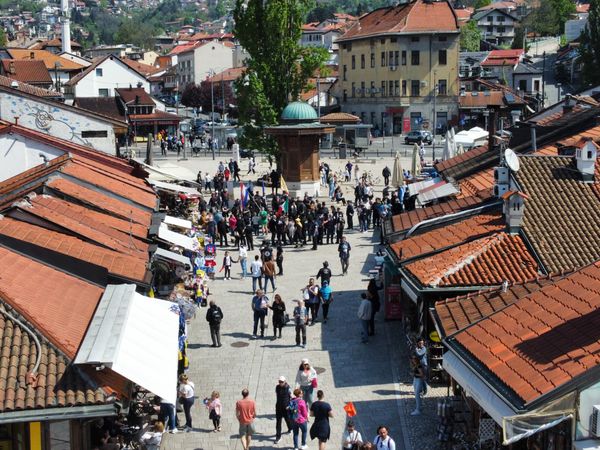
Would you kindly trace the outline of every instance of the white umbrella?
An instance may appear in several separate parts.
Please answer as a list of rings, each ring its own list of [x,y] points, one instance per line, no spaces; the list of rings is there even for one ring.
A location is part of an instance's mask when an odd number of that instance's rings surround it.
[[[419,146],[416,144],[414,144],[413,151],[411,169],[412,176],[415,178],[419,176],[421,171],[421,165],[419,153]]]
[[[450,146],[452,156],[456,156],[458,153],[458,149],[456,141],[455,136],[454,128],[452,126],[450,129],[451,144],[451,148]]]
[[[392,178],[391,182],[394,187],[398,188],[402,186],[404,182],[403,170],[402,170],[400,158],[400,153],[401,152],[397,151],[395,156],[393,170]]]
[[[458,155],[462,155],[464,152],[464,148],[462,144],[459,144],[457,150],[456,154]]]
[[[446,134],[446,138],[445,138],[443,151],[442,158],[443,160],[447,160],[451,158],[450,154],[451,152],[450,145],[450,140],[451,140],[449,131],[447,131]]]

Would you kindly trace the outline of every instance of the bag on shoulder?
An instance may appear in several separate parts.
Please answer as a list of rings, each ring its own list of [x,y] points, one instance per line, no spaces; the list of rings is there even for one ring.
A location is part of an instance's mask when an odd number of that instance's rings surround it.
[[[289,315],[290,314],[286,313],[284,315],[284,324],[288,324],[290,321],[291,320]]]
[[[298,420],[299,414],[298,404],[297,400],[294,399],[289,402],[288,407],[287,407],[290,419],[294,421]]]

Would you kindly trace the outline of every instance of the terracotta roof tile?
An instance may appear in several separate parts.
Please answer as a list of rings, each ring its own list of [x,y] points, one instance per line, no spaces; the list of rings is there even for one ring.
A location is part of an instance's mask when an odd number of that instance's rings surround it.
[[[45,336],[59,349],[70,358],[74,357],[104,289],[49,267],[0,246],[0,298],[13,308]]]
[[[453,246],[490,233],[504,230],[506,226],[501,212],[472,216],[460,221],[428,230],[420,234],[414,235],[395,243],[390,246],[401,260],[407,259],[442,249],[443,248]]]
[[[485,192],[492,190],[495,183],[494,176],[494,168],[489,168],[475,173],[464,178],[459,181],[460,193],[456,198],[460,198],[474,196],[485,195]]]
[[[114,89],[126,104],[130,104],[149,105],[154,107],[156,105],[151,96],[142,88],[120,88]]]
[[[600,258],[600,192],[598,169],[594,183],[583,183],[576,168],[574,158],[561,156],[524,156],[519,158],[521,166],[516,178],[523,192],[529,196],[525,208],[523,227],[532,246],[549,272],[569,271],[586,265]]]
[[[5,217],[0,219],[0,235],[4,235],[67,255],[77,259],[89,262],[106,268],[112,274],[139,282],[144,282],[146,274],[146,260],[126,255],[82,241],[78,238],[9,218]]]
[[[26,83],[20,82],[18,88],[22,92],[32,95],[40,97],[55,99],[59,99],[63,97],[61,93],[31,85]],[[13,79],[5,76],[0,75],[0,86],[13,89],[12,86]]]
[[[512,236],[504,232],[500,232],[465,243],[431,256],[420,259],[414,262],[410,262],[404,266],[422,285],[431,287],[466,286],[486,286],[499,285],[506,281],[513,283],[524,282],[538,276],[538,270],[536,262],[530,254],[519,236]]]
[[[12,58],[16,60],[42,60],[44,63],[47,70],[55,70],[55,64],[59,62],[61,71],[78,71],[83,69],[84,67],[77,63],[66,58],[64,58],[49,51],[45,50],[30,49],[12,48],[8,48],[7,51]]]
[[[131,220],[142,225],[149,226],[151,221],[151,213],[140,209],[123,201],[119,200],[64,179],[56,178],[45,183],[48,187],[60,193],[74,198],[86,204],[106,212],[122,219]]]
[[[126,231],[114,228],[96,214],[85,213],[85,208],[63,200],[43,195],[32,197],[29,204],[20,202],[18,207],[24,211],[51,223],[66,232],[70,233],[85,241],[93,242],[104,247],[124,254],[139,257],[147,257],[148,249],[148,244],[134,238],[130,238]]]
[[[531,402],[592,369],[600,364],[600,336],[597,331],[597,325],[600,321],[600,296],[597,288],[600,284],[600,263],[595,263],[535,291],[520,299],[500,311],[461,331],[455,335],[456,341],[470,353],[526,404]],[[501,343],[506,348],[499,354],[496,350]],[[545,323],[551,319],[552,328]],[[506,324],[511,324],[510,330]]]
[[[1,62],[4,75],[14,80],[26,83],[33,84],[51,85],[53,81],[48,71],[45,66],[43,61],[39,60],[21,60],[3,59]]]
[[[379,35],[384,33],[388,34],[411,33],[428,31],[445,32],[455,32],[459,29],[456,16],[453,9],[447,1],[432,2],[426,2],[422,0],[416,0],[408,3],[377,9],[360,17],[357,22],[343,35],[339,38],[337,42]]]
[[[457,212],[466,210],[480,205],[486,201],[491,199],[491,193],[484,198],[474,197],[466,197],[458,199],[453,199],[437,204],[416,209],[392,216],[391,220],[392,230],[393,233],[398,233],[406,231],[421,221],[438,217]]]

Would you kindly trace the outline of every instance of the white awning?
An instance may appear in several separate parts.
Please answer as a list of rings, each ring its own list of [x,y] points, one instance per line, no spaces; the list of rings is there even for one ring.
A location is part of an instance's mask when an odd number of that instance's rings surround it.
[[[157,258],[158,257],[176,262],[186,265],[186,264],[191,266],[191,262],[190,259],[183,255],[160,248],[157,248],[154,254]]]
[[[476,373],[463,363],[459,359],[453,352],[449,351],[443,355],[443,367],[458,384],[465,390],[466,394],[474,400],[486,413],[490,415],[498,425],[503,426],[503,418],[515,415],[515,411],[483,382]]]
[[[172,192],[179,192],[184,193],[190,195],[201,195],[197,189],[176,184],[157,180],[149,179],[148,182],[152,185],[159,190],[164,190]]]
[[[158,233],[158,238],[165,241],[170,243],[184,248],[190,250],[196,250],[198,243],[196,239],[186,236],[186,235],[169,230],[167,226],[163,223],[159,228]]]
[[[175,181],[179,180],[191,182],[196,182],[196,174],[190,170],[186,168],[168,161],[164,161],[158,162],[151,166],[144,163],[140,163],[149,174],[148,181],[156,180],[169,181],[173,180]]]
[[[433,185],[443,180],[439,177],[434,178],[421,181],[412,183],[408,185],[408,189],[411,196],[417,194],[422,190]]]
[[[181,228],[190,229],[192,228],[192,222],[188,220],[183,219],[167,215],[164,219],[163,222],[166,224],[176,226]]]
[[[459,193],[458,189],[451,183],[441,182],[436,185],[431,186],[422,190],[418,193],[417,199],[421,205],[426,204],[440,198],[449,197],[447,196],[455,195]]]
[[[178,354],[179,308],[173,303],[143,296],[135,292],[135,285],[108,285],[103,295],[75,359],[75,364],[102,364],[126,378],[171,403],[176,404],[176,393]]]

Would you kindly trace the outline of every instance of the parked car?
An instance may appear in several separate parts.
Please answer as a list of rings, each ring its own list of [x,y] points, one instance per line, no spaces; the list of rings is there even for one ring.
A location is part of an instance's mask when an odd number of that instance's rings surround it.
[[[422,141],[428,144],[432,144],[433,140],[431,133],[428,131],[421,130],[417,131],[411,131],[406,135],[405,140],[405,144],[421,143]]]
[[[243,158],[250,158],[254,157],[254,151],[250,149],[244,149],[240,148],[239,153],[240,157]]]

